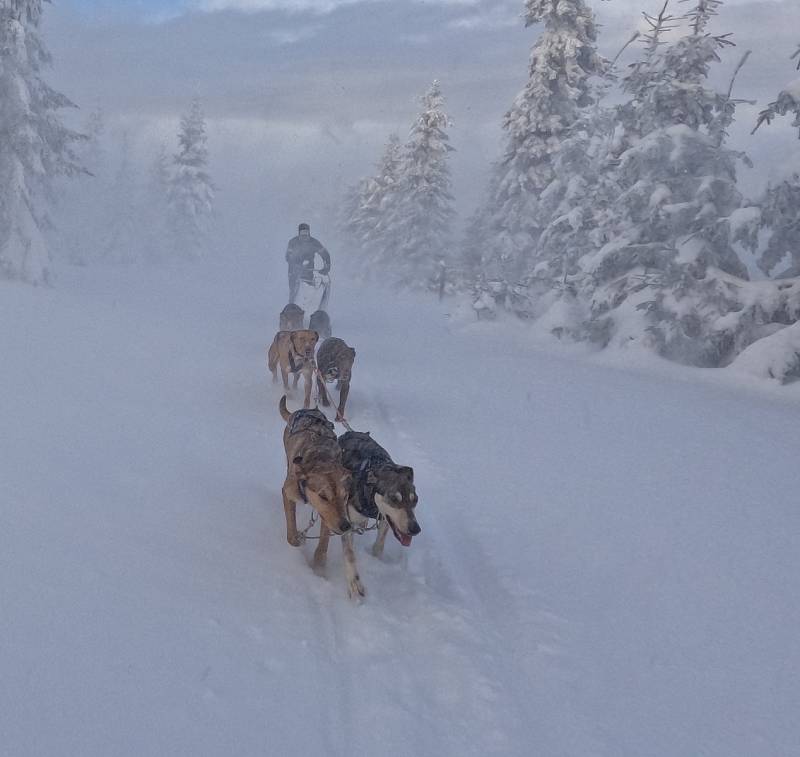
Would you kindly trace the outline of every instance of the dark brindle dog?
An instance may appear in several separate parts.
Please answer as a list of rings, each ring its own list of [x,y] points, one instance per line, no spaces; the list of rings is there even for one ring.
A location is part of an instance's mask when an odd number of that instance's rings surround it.
[[[331,405],[325,384],[336,381],[340,394],[336,420],[340,421],[344,419],[344,413],[350,387],[352,368],[356,352],[341,339],[334,337],[325,340],[317,351],[317,365],[318,369],[317,384],[323,407]]]
[[[382,554],[387,533],[390,527],[399,542],[406,547],[410,546],[413,537],[422,531],[414,514],[418,499],[414,483],[414,473],[412,467],[396,465],[386,450],[366,433],[351,431],[339,437],[339,442],[343,455],[343,463],[352,473],[353,487],[349,500],[349,516],[352,523],[360,528],[369,519],[380,519],[377,538],[372,550],[374,555],[378,557]]]
[[[279,329],[282,331],[287,331],[302,330],[304,327],[304,320],[305,312],[301,307],[293,303],[286,305],[280,315],[280,324]]]
[[[316,331],[320,335],[320,339],[324,340],[330,338],[332,334],[332,331],[330,318],[326,311],[322,310],[317,310],[310,316],[309,328]]]

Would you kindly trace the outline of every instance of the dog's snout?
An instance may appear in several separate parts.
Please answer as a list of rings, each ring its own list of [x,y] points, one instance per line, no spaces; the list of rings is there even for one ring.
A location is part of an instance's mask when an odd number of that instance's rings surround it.
[[[339,528],[342,534],[346,533],[350,531],[352,527],[348,520],[342,520],[339,525]]]
[[[421,532],[421,528],[417,522],[415,521],[409,523],[409,535],[417,535]]]

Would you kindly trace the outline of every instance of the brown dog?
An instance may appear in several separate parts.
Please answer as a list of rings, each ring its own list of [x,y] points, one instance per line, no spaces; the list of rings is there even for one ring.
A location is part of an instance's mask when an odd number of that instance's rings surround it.
[[[342,452],[332,424],[321,411],[305,409],[289,413],[284,395],[279,405],[281,415],[287,424],[283,436],[287,460],[287,473],[282,492],[286,521],[288,544],[300,547],[305,537],[297,531],[296,506],[298,502],[309,503],[319,514],[321,519],[319,544],[314,556],[314,570],[320,570],[325,564],[330,534],[342,535],[349,595],[353,597],[365,596],[356,568],[350,521],[348,517],[348,502],[352,484],[352,475],[342,462]]]
[[[339,403],[335,420],[340,421],[344,419],[345,407],[349,393],[352,368],[356,352],[341,339],[333,337],[325,340],[320,347],[317,354],[317,360],[318,372],[317,381],[319,393],[323,406],[328,407],[330,403],[325,383],[338,382],[337,387],[340,392]]]
[[[315,367],[314,350],[318,340],[318,335],[315,331],[307,330],[278,331],[268,352],[268,366],[273,378],[273,382],[277,382],[277,371],[280,366],[284,389],[288,392],[289,388],[288,379],[289,372],[294,375],[293,387],[297,387],[300,375],[305,377],[305,390],[304,407],[309,409],[313,379],[313,372]]]
[[[305,311],[299,306],[293,303],[290,303],[285,306],[280,315],[280,325],[279,327],[281,331],[287,331],[302,330],[304,327],[304,321]]]

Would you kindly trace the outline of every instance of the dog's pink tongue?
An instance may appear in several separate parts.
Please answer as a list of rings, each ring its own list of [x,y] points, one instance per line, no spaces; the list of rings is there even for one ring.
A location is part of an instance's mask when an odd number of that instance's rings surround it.
[[[400,541],[403,547],[408,547],[411,545],[412,541],[412,536],[407,534],[402,534],[400,538]]]

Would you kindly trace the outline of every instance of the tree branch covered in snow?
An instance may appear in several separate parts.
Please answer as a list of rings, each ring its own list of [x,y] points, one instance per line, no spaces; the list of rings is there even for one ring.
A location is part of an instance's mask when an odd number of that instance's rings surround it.
[[[43,0],[1,0],[0,5],[0,275],[33,283],[48,281],[49,251],[43,233],[48,224],[45,202],[49,197],[53,180],[60,175],[74,176],[82,171],[73,147],[83,136],[65,127],[58,118],[58,110],[74,106],[69,99],[46,84],[42,77],[42,70],[51,60],[42,40],[39,29],[43,10]]]

